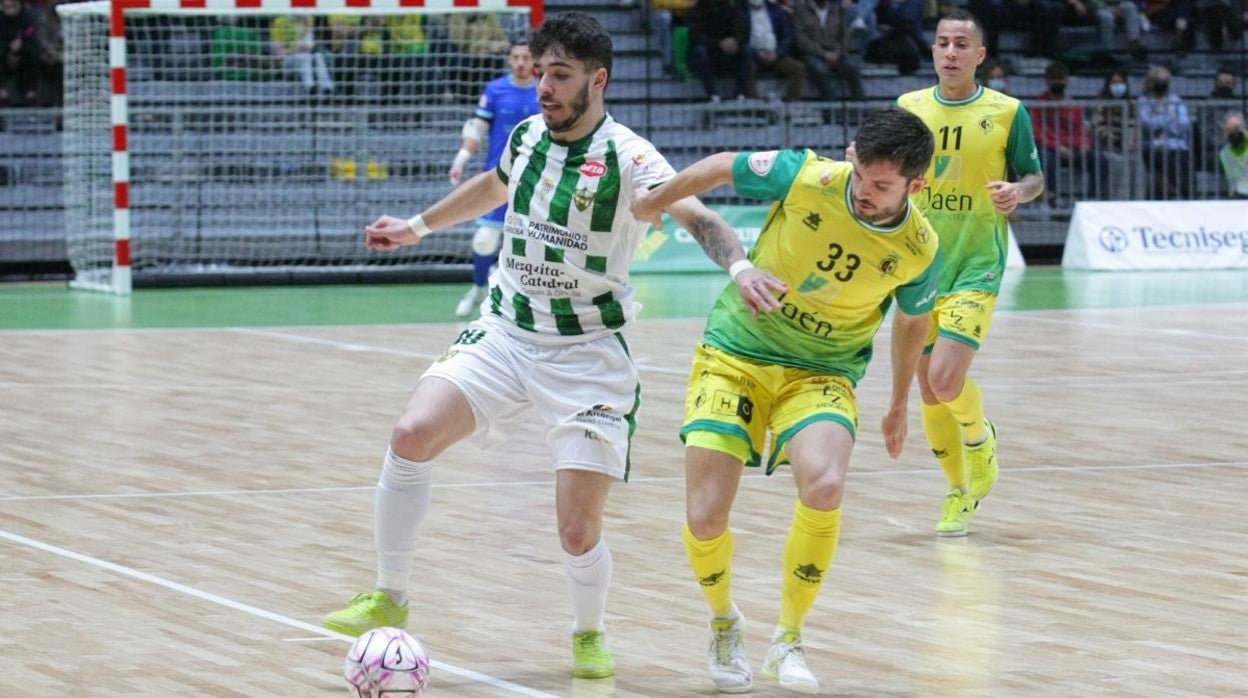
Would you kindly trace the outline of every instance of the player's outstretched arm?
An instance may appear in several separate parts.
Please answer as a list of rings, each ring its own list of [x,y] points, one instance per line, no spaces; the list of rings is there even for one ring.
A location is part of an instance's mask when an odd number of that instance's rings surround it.
[[[776,297],[788,291],[785,283],[768,272],[754,267],[747,259],[738,235],[722,217],[708,208],[695,197],[689,196],[672,203],[667,209],[674,219],[694,237],[711,260],[730,273],[744,302],[756,318],[760,312],[769,312],[780,309],[782,305]]]
[[[693,164],[662,184],[647,191],[637,191],[629,210],[636,219],[650,222],[660,228],[661,214],[674,203],[683,199],[700,194],[721,185],[731,184],[733,180],[733,163],[737,153],[725,152],[709,156]]]
[[[461,132],[462,143],[460,148],[455,156],[448,172],[449,178],[453,186],[457,186],[462,183],[464,169],[468,161],[478,152],[480,145],[488,135],[489,124],[479,117],[472,116],[468,119],[464,125]]]
[[[366,244],[369,249],[390,250],[404,246],[417,244],[424,236],[435,230],[474,219],[506,203],[508,189],[494,170],[480,173],[455,189],[420,215],[407,220],[384,215],[365,228]]]
[[[930,313],[910,315],[897,306],[894,310],[894,320],[891,341],[892,387],[890,406],[881,424],[887,452],[895,459],[901,456],[908,430],[908,401],[911,386],[915,378],[917,367],[931,323]]]

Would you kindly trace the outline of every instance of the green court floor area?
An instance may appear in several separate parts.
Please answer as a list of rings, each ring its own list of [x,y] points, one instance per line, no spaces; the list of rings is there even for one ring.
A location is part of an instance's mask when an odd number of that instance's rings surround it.
[[[423,323],[455,321],[453,310],[467,284],[400,284],[137,289],[131,297],[121,297],[69,289],[62,283],[0,285],[0,329],[13,330],[294,326]],[[1094,308],[1117,308],[1242,302],[1248,300],[1248,271],[1084,272],[1066,271],[1056,267],[1035,267],[1010,271],[1003,286],[998,311],[1019,311]],[[632,277],[643,307],[642,319],[703,317],[729,280],[721,273],[647,274]]]

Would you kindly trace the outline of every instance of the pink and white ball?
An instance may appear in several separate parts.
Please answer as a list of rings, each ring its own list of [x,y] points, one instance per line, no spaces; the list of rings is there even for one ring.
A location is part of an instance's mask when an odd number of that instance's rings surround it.
[[[366,632],[356,639],[347,654],[344,666],[344,675],[351,688],[351,695],[360,698],[392,698],[418,696],[428,684],[430,667],[428,655],[419,641],[403,630],[391,627],[380,627]]]

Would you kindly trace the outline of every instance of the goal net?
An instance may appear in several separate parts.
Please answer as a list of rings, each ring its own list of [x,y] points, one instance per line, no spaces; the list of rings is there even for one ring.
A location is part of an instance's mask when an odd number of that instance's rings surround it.
[[[507,44],[540,18],[541,0],[118,0],[59,5],[65,36],[64,152],[66,244],[77,287],[128,293],[132,285],[195,284],[450,278],[469,268],[471,228],[469,223],[397,252],[369,252],[363,244],[363,226],[382,213],[406,217],[436,201],[451,189],[447,171],[461,140],[461,129],[485,83],[505,72]]]

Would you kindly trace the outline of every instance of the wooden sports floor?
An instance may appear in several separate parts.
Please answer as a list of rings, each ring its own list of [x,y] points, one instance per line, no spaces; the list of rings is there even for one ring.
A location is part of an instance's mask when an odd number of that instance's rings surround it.
[[[345,696],[341,668],[347,640],[319,628],[319,618],[374,582],[370,503],[392,422],[420,372],[461,330],[449,317],[460,286],[397,286],[260,289],[142,290],[125,300],[67,291],[58,286],[11,286],[0,295],[0,696]],[[1000,433],[1001,480],[961,541],[932,535],[945,489],[913,409],[910,440],[899,462],[886,457],[879,432],[888,386],[886,333],[860,391],[861,431],[849,480],[839,554],[804,634],[809,660],[830,696],[1240,696],[1248,690],[1248,273],[1078,274],[1031,268],[1011,281],[975,370]],[[619,667],[613,681],[575,681],[568,676],[570,613],[554,527],[552,474],[536,428],[495,452],[458,445],[436,464],[433,511],[425,523],[413,581],[410,626],[435,660],[429,696],[704,696],[705,606],[683,556],[683,456],[677,439],[686,369],[705,314],[723,277],[638,279],[647,310],[628,335],[645,381],[630,483],[614,489],[606,531],[616,566],[607,624]],[[747,474],[734,514],[736,599],[749,620],[747,647],[757,670],[777,613],[781,555],[795,492],[786,470],[774,477]],[[758,675],[754,695],[785,694]]]

